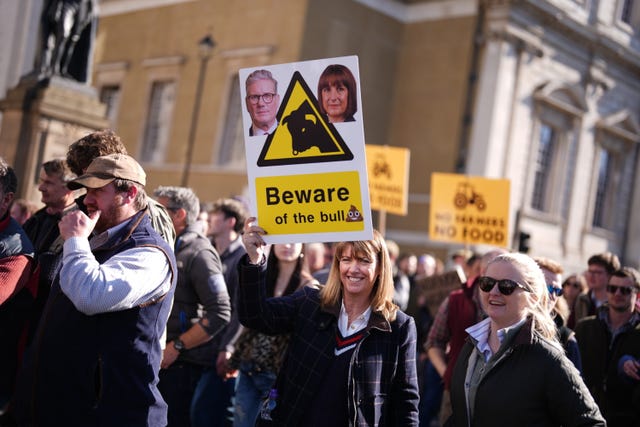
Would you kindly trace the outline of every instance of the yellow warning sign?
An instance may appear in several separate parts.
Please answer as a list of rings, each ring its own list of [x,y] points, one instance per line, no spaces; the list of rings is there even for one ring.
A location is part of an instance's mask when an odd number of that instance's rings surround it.
[[[400,215],[407,215],[408,194],[409,161],[410,153],[407,148],[367,144],[366,147],[368,178],[371,209],[383,210]]]
[[[293,75],[277,114],[278,125],[273,133],[268,135],[257,162],[257,166],[269,166],[341,161],[348,161],[353,159],[353,155],[344,141],[333,125],[327,121],[319,111],[318,102],[299,72],[295,71]]]
[[[261,226],[272,234],[304,234],[364,230],[365,224],[361,203],[360,178],[357,171],[266,177],[257,177],[255,183],[258,211]]]
[[[486,244],[507,247],[509,213],[510,181],[506,179],[492,179],[453,174],[433,173],[431,177],[431,189],[429,225],[429,234],[431,239],[469,244]]]

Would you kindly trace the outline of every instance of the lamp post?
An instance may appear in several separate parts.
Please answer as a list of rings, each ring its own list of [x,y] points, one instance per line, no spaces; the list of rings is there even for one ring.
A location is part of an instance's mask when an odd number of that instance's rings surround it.
[[[208,34],[199,41],[198,46],[199,56],[201,61],[192,115],[187,144],[187,151],[181,183],[182,187],[187,187],[188,183],[189,174],[191,166],[195,139],[195,135],[197,127],[206,70],[208,62],[211,57],[216,43],[211,36]]]

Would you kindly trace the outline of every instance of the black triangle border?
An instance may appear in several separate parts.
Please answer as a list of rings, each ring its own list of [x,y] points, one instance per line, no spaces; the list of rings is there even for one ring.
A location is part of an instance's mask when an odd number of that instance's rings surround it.
[[[295,158],[275,159],[267,160],[265,158],[276,132],[275,131],[269,134],[264,144],[257,162],[257,166],[261,167],[303,164],[325,162],[344,161],[350,161],[354,158],[353,154],[332,123],[326,121],[320,114],[319,119],[326,125],[340,147],[343,151],[343,154],[335,155],[329,155]],[[278,111],[276,117],[278,121],[278,126],[282,126],[281,122],[283,114],[296,82],[299,82],[305,93],[318,112],[319,110],[319,105],[315,96],[311,91],[299,71],[295,71],[293,75]]]

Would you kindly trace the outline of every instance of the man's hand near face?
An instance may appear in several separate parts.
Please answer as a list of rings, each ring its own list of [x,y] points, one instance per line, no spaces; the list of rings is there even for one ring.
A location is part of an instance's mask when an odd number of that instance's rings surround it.
[[[89,238],[100,216],[101,212],[99,211],[95,211],[88,216],[78,209],[67,214],[60,220],[59,225],[60,234],[65,241],[72,237],[82,237]]]

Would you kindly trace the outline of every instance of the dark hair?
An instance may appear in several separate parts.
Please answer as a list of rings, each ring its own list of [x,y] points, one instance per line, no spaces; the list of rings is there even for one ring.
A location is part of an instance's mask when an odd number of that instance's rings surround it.
[[[282,295],[289,295],[299,288],[303,280],[308,281],[312,278],[305,266],[305,261],[304,256],[305,246],[303,245],[299,256],[296,262],[296,265],[287,285],[287,286]],[[275,253],[274,245],[272,245],[267,258],[266,275],[266,288],[268,297],[273,297],[279,272],[279,261]]]
[[[11,193],[15,193],[17,190],[17,177],[13,168],[7,164],[7,162],[0,156],[0,183],[2,190],[4,194]]]
[[[640,272],[634,268],[628,267],[623,267],[617,270],[612,273],[612,277],[628,278],[632,280],[634,289],[640,290]]]
[[[479,254],[474,252],[470,252],[470,256],[466,259],[466,265],[467,267],[471,267],[477,262],[481,262],[482,260],[482,256]]]
[[[327,114],[322,104],[322,90],[332,86],[342,85],[346,87],[348,91],[348,98],[347,107],[344,114],[345,118],[351,117],[357,112],[357,88],[355,78],[349,69],[343,65],[338,64],[334,64],[326,67],[320,76],[318,83],[318,98],[320,111],[323,115]]]
[[[622,267],[618,257],[614,254],[610,252],[603,252],[603,253],[592,255],[588,260],[587,265],[598,265],[604,268],[610,276],[611,275]]]
[[[79,176],[83,174],[93,160],[97,157],[112,154],[128,154],[126,148],[122,142],[121,138],[110,129],[106,129],[91,133],[71,144],[68,150],[66,158],[68,165],[72,172]]]
[[[227,198],[219,199],[213,204],[213,206],[209,212],[215,213],[219,212],[223,213],[225,219],[233,217],[235,220],[234,231],[237,233],[241,232],[244,226],[245,219],[247,218],[248,214],[243,203],[235,199]]]

